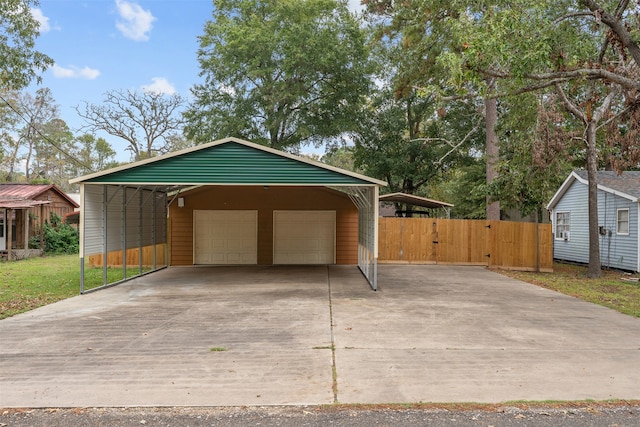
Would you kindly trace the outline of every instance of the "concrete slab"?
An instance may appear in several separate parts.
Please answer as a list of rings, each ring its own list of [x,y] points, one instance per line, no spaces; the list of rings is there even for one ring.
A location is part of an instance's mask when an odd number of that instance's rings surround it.
[[[379,292],[372,292],[356,267],[218,267],[170,268],[97,293],[80,296],[0,321],[0,407],[173,406],[298,405],[334,403],[442,402],[571,399],[640,399],[640,320],[496,274],[478,267],[384,265],[379,268]]]
[[[333,399],[331,340],[326,267],[255,268],[172,268],[111,288],[71,299],[1,321],[0,328],[0,407],[33,407],[209,405],[254,405],[331,403]]]
[[[346,282],[332,281],[332,300],[339,401],[344,402],[387,403],[392,402],[498,402],[518,400],[640,399],[640,320],[605,308],[505,277],[480,267],[418,266],[384,266],[379,269],[380,290],[374,295],[353,292]]]

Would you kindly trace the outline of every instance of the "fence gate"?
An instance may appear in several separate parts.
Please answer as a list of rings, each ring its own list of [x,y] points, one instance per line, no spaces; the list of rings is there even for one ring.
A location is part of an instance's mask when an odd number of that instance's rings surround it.
[[[440,220],[436,219],[431,221],[434,235],[433,245],[436,255],[435,259],[437,263],[448,264],[483,265],[489,265],[489,252],[487,252],[487,244],[489,237],[490,227],[483,224],[478,224],[470,220]]]
[[[512,269],[533,270],[552,271],[553,265],[552,241],[551,224],[539,224],[536,230],[536,224],[519,222],[475,220],[461,220],[418,218],[380,218],[379,227],[379,262],[395,262],[498,266]]]

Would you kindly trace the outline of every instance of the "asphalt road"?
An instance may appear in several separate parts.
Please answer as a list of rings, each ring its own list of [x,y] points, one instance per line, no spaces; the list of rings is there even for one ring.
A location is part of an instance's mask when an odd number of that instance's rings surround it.
[[[480,427],[537,426],[588,427],[592,426],[623,427],[640,426],[640,403],[635,402],[631,405],[620,405],[598,404],[575,406],[522,408],[506,406],[498,406],[474,410],[454,411],[435,407],[416,409],[388,408],[378,406],[370,408],[277,406],[273,407],[159,408],[99,408],[51,409],[0,409],[0,427],[90,427],[169,426],[173,427],[234,426],[281,426],[285,427],[346,426],[354,427],[391,426],[421,426],[462,427],[467,426]]]

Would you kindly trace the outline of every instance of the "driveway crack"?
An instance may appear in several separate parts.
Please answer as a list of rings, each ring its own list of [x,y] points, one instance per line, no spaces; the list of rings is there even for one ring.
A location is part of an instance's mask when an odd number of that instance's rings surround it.
[[[327,274],[328,294],[329,304],[330,326],[331,353],[332,359],[332,388],[334,400],[334,403],[338,403],[338,387],[337,376],[336,357],[335,346],[334,323],[332,305],[332,292],[331,288],[330,267],[331,266],[327,265]]]

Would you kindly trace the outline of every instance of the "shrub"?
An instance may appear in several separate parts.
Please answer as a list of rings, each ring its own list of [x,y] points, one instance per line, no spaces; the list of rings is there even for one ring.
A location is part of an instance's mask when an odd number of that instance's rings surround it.
[[[47,254],[75,254],[79,253],[79,234],[76,229],[67,224],[63,224],[60,216],[51,211],[49,220],[44,223],[43,229],[45,246],[44,244],[44,252]]]

